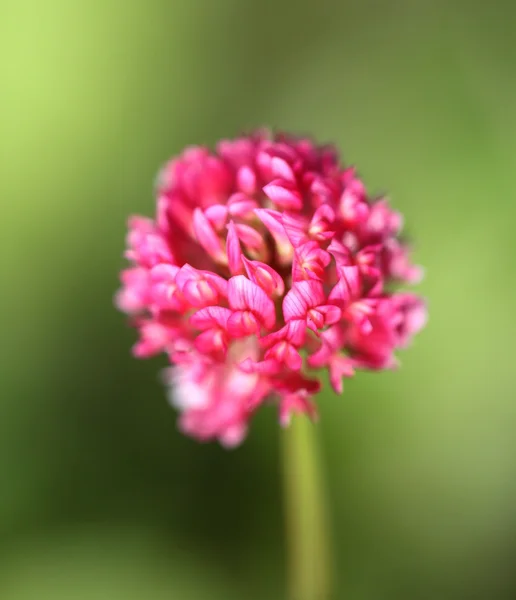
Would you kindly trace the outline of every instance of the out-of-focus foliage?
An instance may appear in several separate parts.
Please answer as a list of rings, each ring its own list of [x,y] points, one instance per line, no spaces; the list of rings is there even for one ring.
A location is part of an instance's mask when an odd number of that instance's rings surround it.
[[[272,409],[260,414],[247,443],[235,453],[180,437],[157,375],[164,361],[136,362],[128,353],[135,336],[111,305],[121,259],[126,216],[132,212],[153,213],[152,179],[161,163],[188,143],[208,143],[256,125],[271,125],[337,142],[348,162],[356,163],[372,191],[389,191],[394,205],[403,211],[427,277],[420,290],[430,299],[430,324],[402,359],[402,370],[381,376],[363,374],[347,384],[343,398],[321,397],[321,427],[331,493],[339,584],[336,600],[513,598],[516,590],[511,571],[516,555],[516,408],[513,375],[516,291],[513,176],[516,151],[516,46],[513,33],[516,9],[509,0],[493,3],[435,0],[252,2],[237,0],[93,0],[89,2],[2,0],[0,26],[0,139],[2,330],[0,425],[0,596],[3,600],[264,599],[283,597],[282,527],[276,415]]]

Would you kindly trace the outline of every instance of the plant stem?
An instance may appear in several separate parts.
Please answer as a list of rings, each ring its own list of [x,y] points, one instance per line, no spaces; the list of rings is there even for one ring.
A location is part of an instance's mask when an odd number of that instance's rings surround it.
[[[317,436],[318,428],[307,417],[294,418],[290,427],[282,433],[283,441],[283,468],[286,530],[287,542],[289,600],[329,600],[331,596],[331,573],[332,569],[326,500],[323,473],[322,475]]]

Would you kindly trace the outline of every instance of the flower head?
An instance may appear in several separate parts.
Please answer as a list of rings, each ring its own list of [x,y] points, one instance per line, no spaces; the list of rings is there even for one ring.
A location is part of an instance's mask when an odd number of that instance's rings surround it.
[[[174,403],[180,411],[180,429],[203,442],[216,439],[226,446],[238,445],[245,437],[251,417],[269,399],[278,403],[281,425],[287,425],[293,412],[304,413],[315,419],[318,410],[312,398],[320,388],[319,377],[306,375],[304,370],[327,368],[332,387],[341,394],[344,378],[352,376],[356,369],[386,369],[396,366],[395,350],[405,346],[425,324],[426,308],[420,297],[404,292],[392,292],[393,284],[418,282],[422,270],[410,263],[408,246],[399,238],[403,218],[383,198],[371,199],[353,168],[341,168],[335,150],[308,140],[260,132],[247,137],[221,141],[213,154],[206,148],[190,148],[164,166],[158,180],[156,218],[133,217],[129,221],[126,255],[132,266],[122,272],[116,305],[131,316],[140,337],[132,352],[139,358],[165,352],[173,365],[166,372]]]

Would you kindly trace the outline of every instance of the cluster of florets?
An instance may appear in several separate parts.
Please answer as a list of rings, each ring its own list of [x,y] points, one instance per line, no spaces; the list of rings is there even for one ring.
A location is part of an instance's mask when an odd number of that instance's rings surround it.
[[[312,370],[327,369],[333,390],[341,394],[343,377],[351,377],[356,369],[386,370],[396,365],[395,350],[406,345],[424,324],[427,312],[421,299],[413,294],[393,291],[393,284],[418,282],[422,272],[409,261],[409,249],[399,238],[403,218],[383,198],[371,199],[353,167],[341,168],[334,148],[316,145],[310,140],[260,132],[247,137],[219,142],[215,154],[202,147],[191,147],[164,166],[158,181],[156,218],[131,217],[125,257],[133,264],[120,275],[123,285],[116,299],[119,308],[130,315],[140,337],[133,350],[136,357],[148,357],[165,351],[172,365],[166,372],[175,405],[180,409],[180,430],[202,441],[217,439],[226,446],[238,445],[246,435],[250,418],[261,405],[272,400],[278,404],[281,424],[287,425],[293,412],[305,413],[314,418],[317,412],[312,398],[320,390],[320,379]]]

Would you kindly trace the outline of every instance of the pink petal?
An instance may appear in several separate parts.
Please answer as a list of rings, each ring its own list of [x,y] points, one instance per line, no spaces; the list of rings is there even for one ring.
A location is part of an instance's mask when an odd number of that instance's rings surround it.
[[[296,210],[300,210],[303,205],[301,196],[297,189],[292,189],[288,187],[288,183],[281,180],[275,180],[263,187],[263,191],[269,199],[282,209],[287,210],[293,209]]]
[[[176,284],[181,291],[188,302],[193,306],[200,308],[213,304],[217,304],[221,297],[225,297],[227,293],[227,282],[219,276],[209,272],[197,270],[186,263],[178,272],[175,279]]]
[[[308,396],[304,390],[300,390],[299,392],[284,395],[280,401],[279,415],[280,425],[283,427],[288,427],[291,422],[292,414],[306,414],[313,421],[317,420],[317,407],[309,400]]]
[[[231,449],[236,447],[240,445],[244,440],[247,435],[248,428],[246,423],[238,423],[226,428],[219,436],[219,440],[222,446],[223,446],[227,449]]]
[[[227,298],[228,288],[228,281],[222,277],[211,272],[207,271],[201,271],[202,275],[216,288],[218,292],[221,297]]]
[[[335,219],[335,212],[331,206],[327,204],[323,204],[316,210],[312,219],[311,225],[315,225],[321,222],[333,223]]]
[[[227,252],[229,270],[232,275],[236,275],[243,272],[242,255],[239,237],[234,224],[232,220],[228,225],[228,232],[226,240],[226,254]]]
[[[227,324],[229,334],[233,337],[236,338],[244,337],[250,335],[258,334],[260,330],[260,324],[256,316],[250,310],[240,310],[232,313]]]
[[[255,213],[262,222],[272,234],[277,234],[282,236],[286,239],[286,233],[283,225],[282,218],[282,214],[277,211],[269,209],[255,209]]]
[[[309,240],[307,233],[308,223],[303,217],[296,215],[283,214],[282,221],[287,236],[294,248],[298,248],[300,245]]]
[[[295,183],[295,176],[293,171],[291,167],[287,162],[287,161],[279,157],[273,156],[270,164],[273,176],[277,177],[292,183]]]
[[[199,334],[196,338],[194,344],[197,351],[204,355],[211,355],[215,358],[224,359],[228,346],[226,333],[220,329],[214,328],[216,329],[209,329]]]
[[[349,378],[354,375],[353,365],[352,360],[345,356],[334,355],[330,363],[330,382],[336,393],[342,394],[343,390],[343,385],[342,381],[343,377]]]
[[[331,305],[321,305],[308,311],[306,323],[309,328],[316,333],[325,326],[331,325],[339,321],[342,315],[341,311],[338,307]]]
[[[230,307],[234,310],[249,310],[256,314],[267,329],[271,329],[274,325],[276,321],[274,304],[271,300],[259,286],[242,275],[238,275],[231,278],[228,285],[228,296]]]
[[[304,345],[306,338],[306,324],[305,320],[292,320],[287,323],[286,328],[286,339],[298,348]]]
[[[237,183],[238,189],[247,194],[254,194],[257,190],[257,178],[255,173],[249,166],[245,165],[238,169],[237,174]]]
[[[129,314],[139,313],[147,307],[150,288],[149,281],[149,271],[145,268],[136,267],[122,271],[120,278],[123,284],[123,288],[118,291],[115,297],[115,303],[118,309]]]
[[[294,282],[305,280],[324,280],[324,271],[331,261],[331,257],[329,253],[319,247],[318,243],[314,241],[310,241],[298,248],[295,253],[292,273]]]
[[[282,222],[282,215],[280,212],[268,209],[255,209],[255,213],[271,233],[276,243],[276,247],[280,264],[285,265],[291,264],[293,255],[293,248],[285,232]]]
[[[153,281],[164,281],[175,282],[176,277],[180,269],[179,266],[163,263],[153,267],[150,272],[152,282]]]
[[[361,282],[359,268],[355,266],[346,266],[339,268],[340,279],[331,292],[328,299],[342,308],[344,308],[353,300],[360,296]]]
[[[264,246],[264,242],[263,237],[257,230],[250,226],[245,224],[236,224],[235,228],[239,238],[244,245],[251,249],[258,250],[262,249]]]
[[[274,375],[278,373],[282,370],[282,365],[277,361],[273,359],[269,359],[262,361],[257,362],[249,358],[247,358],[239,364],[241,370],[246,373],[254,373],[266,375]]]
[[[181,290],[186,300],[194,307],[205,307],[209,305],[214,305],[219,303],[219,295],[215,287],[206,279],[196,280],[191,280],[187,281]]]
[[[228,210],[226,206],[219,204],[215,204],[208,207],[204,212],[207,219],[212,223],[216,230],[221,231],[225,225],[227,220]]]
[[[283,301],[283,311],[284,317],[287,322],[293,319],[304,319],[309,309],[323,303],[325,298],[322,284],[317,281],[302,281],[294,283],[291,289],[286,295]]]
[[[324,315],[324,326],[335,324],[341,319],[342,313],[341,309],[334,305],[319,305],[316,310]]]
[[[335,259],[337,266],[347,266],[352,265],[353,262],[350,250],[342,243],[335,239],[333,239],[327,249],[328,251]]]
[[[193,267],[186,262],[177,272],[175,277],[175,281],[180,289],[190,280],[197,280],[202,278],[201,272]]]
[[[260,340],[260,346],[265,349],[277,344],[282,341],[286,341],[295,346],[300,347],[304,344],[306,337],[306,323],[304,319],[302,320],[294,320],[290,321],[283,327],[279,330],[263,337]]]
[[[242,259],[247,273],[250,279],[264,290],[266,294],[270,296],[274,294],[282,296],[284,292],[284,282],[280,275],[270,266],[258,261],[252,261],[243,256]]]
[[[228,209],[230,214],[235,217],[239,217],[245,219],[254,217],[254,211],[258,206],[257,202],[242,193],[235,193],[228,199]]]
[[[212,258],[218,262],[225,262],[226,258],[222,248],[222,243],[210,222],[200,208],[195,208],[193,215],[193,228],[198,242]]]
[[[167,346],[178,333],[174,328],[170,328],[160,323],[152,321],[147,321],[140,326],[140,340],[132,347],[133,355],[138,358],[146,358],[156,354],[164,350]]]
[[[322,329],[324,325],[324,315],[316,309],[312,309],[307,312],[306,323],[307,327],[315,333],[317,334],[319,329]]]
[[[339,204],[339,215],[349,227],[356,227],[365,221],[368,217],[370,211],[370,207],[366,200],[366,192],[364,186],[360,180],[356,179],[350,182],[345,188],[341,196]]]
[[[309,234],[317,239],[324,240],[330,239],[334,236],[335,232],[332,228],[332,225],[335,219],[335,211],[327,204],[323,204],[315,212],[309,227]]]
[[[229,309],[218,306],[209,306],[211,307],[206,307],[199,310],[190,317],[190,321],[191,325],[201,330],[204,330],[217,327],[222,329],[226,329],[228,320],[231,315],[231,311]]]
[[[179,289],[176,280],[177,275],[180,269],[176,265],[161,264],[156,266],[150,271],[151,285],[151,292],[152,300],[161,310],[172,310],[183,311],[189,307],[183,295]]]
[[[265,361],[270,360],[274,360],[276,363],[284,365],[293,371],[299,371],[302,367],[302,358],[297,349],[292,345],[285,341],[283,341],[270,348],[265,354]]]
[[[265,336],[260,339],[260,345],[262,348],[266,348],[270,347],[279,342],[287,339],[288,332],[288,328],[289,327],[285,326],[280,329]]]

